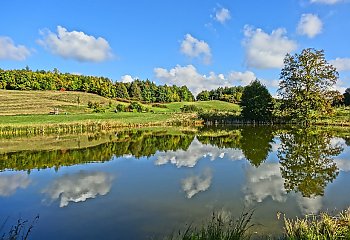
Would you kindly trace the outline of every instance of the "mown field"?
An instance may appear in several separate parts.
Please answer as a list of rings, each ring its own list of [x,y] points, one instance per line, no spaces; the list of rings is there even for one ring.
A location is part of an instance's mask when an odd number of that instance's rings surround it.
[[[27,91],[5,90],[0,90],[0,126],[44,125],[91,122],[108,122],[112,124],[123,126],[130,124],[142,124],[153,123],[156,125],[165,125],[172,122],[180,122],[192,118],[193,120],[193,114],[182,114],[180,108],[186,105],[194,105],[205,110],[211,110],[216,109],[222,111],[239,111],[239,106],[235,104],[218,101],[196,102],[166,103],[168,104],[142,104],[152,111],[144,113],[128,112],[123,112],[115,113],[114,110],[117,104],[122,104],[126,105],[129,103],[120,102],[93,94],[80,92],[58,91]],[[100,103],[106,110],[102,113],[93,113],[92,109],[88,108],[88,101]],[[49,115],[55,108],[59,108],[59,115]]]

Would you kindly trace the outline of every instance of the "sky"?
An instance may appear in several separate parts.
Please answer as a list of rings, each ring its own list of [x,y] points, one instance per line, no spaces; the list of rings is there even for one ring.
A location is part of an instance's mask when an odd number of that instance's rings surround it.
[[[350,85],[350,0],[212,0],[179,0],[175,1],[157,0],[30,0],[2,0],[0,20],[0,69],[22,69],[27,66],[33,70],[52,70],[56,68],[61,72],[108,77],[114,81],[130,82],[136,79],[149,79],[159,84],[187,85],[195,94],[205,89],[209,90],[222,86],[245,86],[257,78],[267,86],[272,95],[276,95],[280,72],[283,65],[283,59],[287,53],[299,53],[305,48],[323,49],[327,60],[339,70],[339,79],[336,88],[343,93]]]

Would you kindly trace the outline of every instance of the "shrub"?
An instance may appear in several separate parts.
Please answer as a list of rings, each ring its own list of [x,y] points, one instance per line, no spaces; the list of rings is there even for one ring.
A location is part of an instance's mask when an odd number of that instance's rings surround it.
[[[142,112],[144,109],[144,108],[140,103],[136,102],[131,102],[131,103],[128,107],[129,110],[138,112]]]
[[[184,105],[184,106],[180,108],[181,112],[187,112],[185,113],[192,112],[202,112],[203,110],[203,109],[194,105]]]
[[[126,106],[122,104],[118,104],[116,107],[116,111],[119,112],[125,112],[126,110]]]

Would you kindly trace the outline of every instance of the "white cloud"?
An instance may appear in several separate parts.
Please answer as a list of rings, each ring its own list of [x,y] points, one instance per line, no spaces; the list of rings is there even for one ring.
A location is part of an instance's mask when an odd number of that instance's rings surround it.
[[[184,54],[192,58],[198,58],[202,59],[204,63],[209,64],[211,60],[211,50],[209,46],[205,41],[201,40],[199,40],[195,38],[189,34],[186,34],[184,40],[182,41],[180,51]]]
[[[309,2],[314,3],[319,3],[331,5],[345,1],[343,0],[312,0]]]
[[[350,58],[337,58],[334,60],[329,61],[331,65],[332,64],[335,68],[336,67],[338,71],[350,71]]]
[[[167,84],[173,85],[174,84],[179,86],[186,85],[195,95],[204,90],[210,90],[218,88],[218,87],[242,85],[243,86],[248,85],[252,81],[256,79],[256,77],[254,73],[250,71],[242,72],[237,72],[233,71],[225,76],[224,74],[217,74],[211,71],[208,76],[198,73],[196,68],[192,65],[183,66],[177,65],[177,66],[169,70],[162,68],[154,68],[155,77],[161,81]],[[270,85],[269,81],[266,81],[266,85]]]
[[[130,83],[134,81],[136,79],[134,78],[130,75],[125,75],[123,76],[122,76],[120,81],[124,83]]]
[[[323,24],[321,20],[317,15],[311,14],[304,14],[302,15],[297,28],[297,32],[301,35],[305,35],[309,37],[309,38],[313,38],[314,37],[322,32]]]
[[[0,60],[11,60],[22,61],[29,57],[31,53],[29,49],[22,45],[18,45],[16,46],[12,39],[8,37],[0,36]]]
[[[289,39],[285,36],[286,30],[282,28],[275,29],[271,34],[266,33],[261,29],[254,29],[249,26],[245,26],[244,31],[245,37],[243,41],[243,46],[245,47],[246,57],[246,63],[249,67],[253,67],[261,69],[272,68],[281,68],[283,65],[283,61],[286,54],[292,52],[297,49],[297,43]]]
[[[206,157],[210,157],[211,160],[214,160],[218,158],[222,158],[226,155],[229,158],[233,160],[239,160],[244,159],[244,155],[240,149],[220,149],[214,146],[200,143],[198,139],[195,138],[192,142],[189,147],[185,152],[184,150],[170,151],[156,154],[157,159],[155,162],[156,165],[163,165],[169,163],[176,165],[178,167],[194,167],[197,163],[197,162]]]
[[[316,214],[321,210],[322,206],[322,197],[320,196],[312,197],[310,198],[304,197],[303,198],[301,194],[298,194],[296,198],[296,200],[301,210],[301,211],[304,215],[307,214]]]
[[[231,19],[230,11],[229,10],[225,8],[221,8],[221,9],[216,10],[215,16],[215,20],[221,23],[222,24],[223,24],[230,19]]]
[[[182,180],[182,187],[186,194],[187,198],[191,198],[200,192],[206,191],[210,187],[212,179],[212,173],[210,169],[206,169],[203,173],[198,176],[191,176]]]
[[[52,53],[60,56],[66,59],[72,59],[77,60],[83,62],[100,62],[112,58],[111,48],[108,42],[104,38],[100,37],[96,38],[93,36],[88,35],[83,32],[73,31],[69,32],[64,27],[58,26],[57,29],[57,34],[50,31],[49,30],[45,32],[42,31],[43,39],[38,40],[38,43],[48,49]]]
[[[249,165],[246,172],[247,181],[244,189],[245,195],[245,199],[248,205],[253,204],[257,202],[262,202],[265,198],[271,197],[273,201],[281,202],[285,202],[287,198],[287,193],[284,187],[284,180],[281,175],[280,170],[280,163],[263,163],[257,168]]]
[[[350,171],[350,160],[346,159],[335,159],[334,161],[339,169],[339,170],[343,171],[348,172]]]
[[[9,196],[14,194],[17,190],[18,189],[22,188],[23,189],[27,188],[31,182],[27,174],[17,174],[13,175],[0,175],[0,196]]]
[[[244,86],[248,85],[257,78],[254,73],[250,71],[245,71],[247,72],[231,72],[228,77],[231,81],[236,81],[240,83],[240,85]]]
[[[89,172],[81,171],[76,174],[70,175],[69,174],[62,176],[56,180],[47,188],[43,192],[47,194],[52,201],[60,199],[60,207],[65,207],[71,202],[83,202],[89,199],[94,198],[98,195],[106,195],[110,191],[113,177],[106,173],[102,172]]]

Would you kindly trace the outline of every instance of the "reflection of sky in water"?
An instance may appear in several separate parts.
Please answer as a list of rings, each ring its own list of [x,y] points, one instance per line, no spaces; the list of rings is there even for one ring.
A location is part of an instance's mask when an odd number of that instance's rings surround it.
[[[205,191],[210,187],[212,179],[212,174],[211,169],[207,168],[199,175],[194,175],[186,178],[182,180],[182,187],[187,196],[187,198],[191,198],[200,192]]]
[[[112,178],[109,174],[102,172],[91,172],[81,171],[74,174],[66,174],[53,181],[48,187],[42,191],[53,201],[54,200],[60,199],[59,207],[65,207],[71,202],[83,202],[89,199],[94,198],[99,195],[103,196],[107,194],[110,190],[112,183]]]
[[[343,152],[334,159],[340,170],[338,178],[328,184],[324,196],[305,198],[300,193],[286,192],[275,152],[270,153],[266,161],[258,167],[252,166],[246,161],[242,151],[238,149],[223,149],[207,144],[202,144],[195,138],[187,150],[160,152],[149,158],[142,157],[138,159],[128,155],[108,162],[62,167],[57,173],[52,169],[33,171],[28,175],[23,172],[0,172],[0,215],[5,216],[21,213],[23,217],[40,213],[40,222],[33,232],[33,239],[94,239],[101,238],[101,233],[107,234],[103,239],[113,239],[117,236],[121,239],[141,239],[152,237],[152,233],[169,233],[188,223],[195,221],[200,222],[215,210],[220,212],[225,216],[239,214],[245,208],[256,208],[254,218],[256,223],[263,223],[267,231],[278,231],[276,213],[281,212],[290,217],[322,210],[344,209],[350,205],[350,193],[347,188],[350,177],[350,148],[346,145]],[[276,138],[271,148],[276,151],[281,144]],[[331,144],[344,144],[343,139],[333,139]],[[60,204],[45,204],[52,201]]]
[[[217,147],[207,144],[202,144],[195,138],[189,147],[187,151],[182,150],[172,151],[165,152],[156,154],[157,159],[155,162],[156,165],[161,165],[169,163],[176,165],[178,167],[194,167],[198,161],[208,156],[209,156],[211,160],[221,159],[226,156],[233,160],[239,160],[244,159],[244,155],[240,149],[221,149]]]
[[[31,181],[28,175],[24,173],[9,173],[11,174],[6,174],[0,175],[0,196],[4,196],[4,197],[13,195],[18,189],[23,189],[27,188]]]

